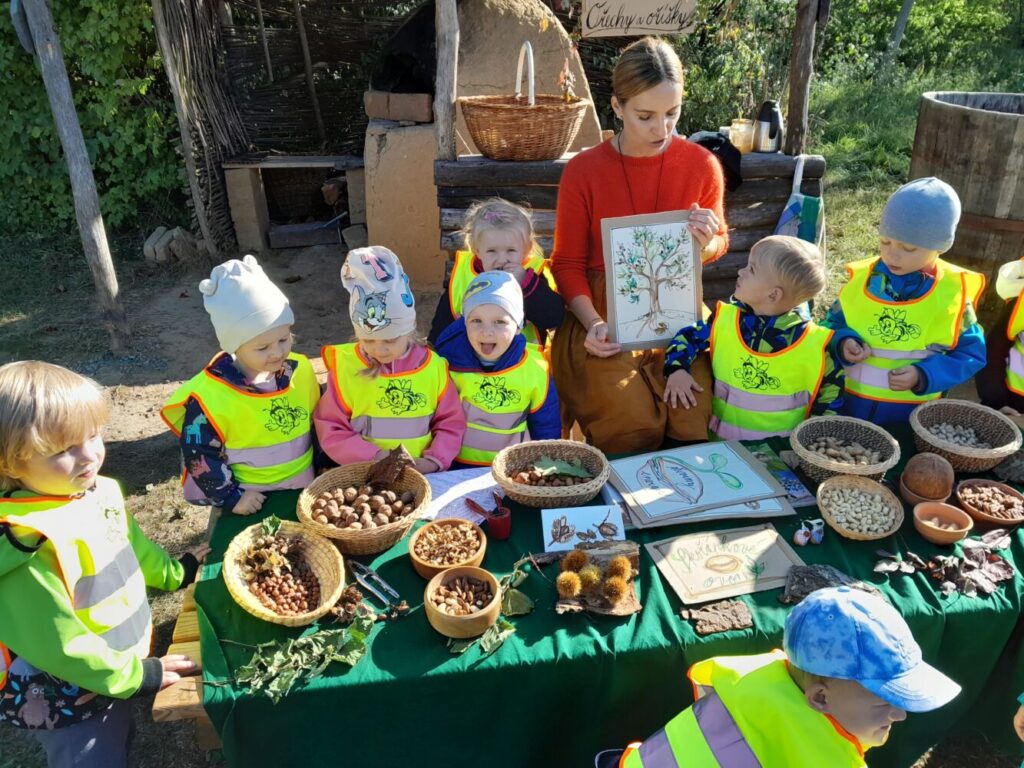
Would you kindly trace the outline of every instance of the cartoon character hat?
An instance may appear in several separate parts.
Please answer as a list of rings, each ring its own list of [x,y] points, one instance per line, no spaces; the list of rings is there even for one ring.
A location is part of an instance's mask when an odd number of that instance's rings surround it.
[[[467,319],[473,309],[479,306],[489,304],[498,306],[511,316],[518,328],[522,328],[524,321],[523,295],[520,285],[513,275],[503,271],[488,271],[477,275],[466,289],[462,305],[462,313]]]
[[[393,339],[413,333],[416,329],[416,316],[415,303],[408,279],[396,254],[384,246],[370,246],[350,250],[341,270],[341,280],[344,287],[350,292],[349,311],[355,333],[359,338],[374,339]]]
[[[879,228],[880,236],[943,254],[952,247],[961,212],[961,204],[957,193],[949,184],[935,177],[928,177],[914,180],[903,185],[889,198],[882,212]]]
[[[852,680],[892,705],[910,712],[926,712],[946,704],[960,692],[960,686],[941,672],[923,661],[921,650],[904,619],[893,607],[878,597],[850,587],[824,588],[813,592],[792,610],[785,623],[783,645],[790,662],[806,672],[820,676]]]
[[[209,278],[200,281],[199,290],[203,295],[204,307],[210,315],[221,349],[233,355],[241,345],[253,338],[273,328],[294,323],[294,316],[286,296],[267,276],[253,255],[245,255],[242,260],[232,259],[213,268]]]

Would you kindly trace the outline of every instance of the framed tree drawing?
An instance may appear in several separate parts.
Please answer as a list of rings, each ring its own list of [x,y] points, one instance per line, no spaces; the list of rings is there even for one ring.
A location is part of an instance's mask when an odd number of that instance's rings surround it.
[[[603,219],[601,223],[607,286],[607,307],[610,339],[628,350],[663,347],[679,329],[701,318],[702,300],[701,265],[699,249],[687,227],[689,211],[672,211],[662,213]]]

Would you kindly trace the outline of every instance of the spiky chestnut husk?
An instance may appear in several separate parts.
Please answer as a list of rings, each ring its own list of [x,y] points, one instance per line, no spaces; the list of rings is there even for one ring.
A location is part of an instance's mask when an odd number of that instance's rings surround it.
[[[582,588],[580,576],[575,571],[566,571],[558,575],[556,585],[559,595],[563,599],[569,599],[577,597],[580,593]]]
[[[596,566],[591,564],[584,567],[579,571],[579,576],[583,590],[588,591],[598,586],[601,581],[601,570]]]
[[[604,583],[602,591],[605,598],[610,604],[615,605],[619,603],[625,597],[628,590],[628,586],[625,580],[619,577],[611,577]]]
[[[564,571],[571,571],[578,572],[589,563],[589,558],[586,552],[578,549],[574,549],[563,557],[561,561],[561,569]]]
[[[611,559],[607,565],[606,574],[609,578],[613,578],[628,579],[632,574],[632,566],[628,558],[620,555]]]

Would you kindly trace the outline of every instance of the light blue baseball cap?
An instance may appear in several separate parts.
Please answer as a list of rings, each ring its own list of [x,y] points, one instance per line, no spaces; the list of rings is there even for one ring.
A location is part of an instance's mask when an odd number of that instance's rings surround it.
[[[792,610],[785,623],[783,645],[790,662],[806,672],[820,676],[853,680],[892,705],[910,712],[926,712],[945,705],[961,691],[960,686],[923,660],[921,650],[905,621],[894,608],[880,598],[849,587],[817,589]]]

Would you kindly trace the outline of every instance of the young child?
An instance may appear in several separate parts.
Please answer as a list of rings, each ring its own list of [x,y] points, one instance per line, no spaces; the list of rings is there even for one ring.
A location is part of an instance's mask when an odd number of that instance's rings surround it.
[[[564,303],[557,293],[554,281],[542,252],[535,242],[531,216],[525,209],[500,198],[493,198],[473,205],[467,212],[464,227],[466,250],[456,252],[454,267],[436,310],[428,340],[435,345],[441,334],[454,320],[464,313],[462,302],[470,282],[480,273],[486,271],[505,271],[512,275],[521,286],[524,299],[525,322],[523,333],[529,343],[544,346],[549,332],[560,325],[564,316]]]
[[[50,768],[77,766],[113,768],[127,766],[127,743],[132,724],[131,705],[124,699],[151,694],[199,668],[186,656],[149,657],[152,628],[146,587],[173,591],[192,581],[209,547],[198,546],[176,561],[147,539],[126,508],[118,483],[99,474],[106,453],[101,433],[107,418],[107,403],[95,383],[61,367],[37,361],[19,361],[0,368],[0,721],[31,730],[46,752]]]
[[[921,403],[941,397],[944,392],[972,378],[986,364],[985,340],[973,310],[984,287],[984,277],[938,258],[952,246],[960,213],[960,200],[951,186],[936,178],[920,178],[903,185],[889,199],[882,213],[880,224],[880,258],[870,258],[846,265],[849,278],[823,324],[836,332],[832,342],[847,370],[843,414],[883,424],[906,422],[911,411]]]
[[[466,415],[467,427],[457,459],[461,465],[489,466],[501,448],[534,439],[558,439],[561,434],[558,400],[548,364],[539,348],[527,342],[520,330],[524,321],[523,296],[516,278],[507,272],[488,271],[472,279],[461,302],[464,315],[451,324],[441,335],[436,345],[437,353],[447,360]]]
[[[785,766],[789,768],[862,768],[865,750],[886,743],[893,724],[904,720],[908,712],[928,712],[944,705],[959,693],[960,686],[923,661],[921,651],[904,620],[893,607],[878,597],[845,587],[816,590],[792,610],[784,625],[783,652],[776,651],[756,656],[712,658],[695,664],[688,672],[697,702],[644,742],[629,746],[618,764],[624,768],[650,768],[660,766]]]
[[[459,451],[466,425],[457,390],[451,380],[445,360],[427,348],[417,335],[415,304],[407,276],[395,254],[383,246],[373,246],[351,250],[341,270],[341,281],[350,294],[349,310],[357,342],[325,347],[322,354],[329,373],[327,388],[313,416],[322,451],[339,464],[375,460],[401,444],[414,456],[416,468],[423,473],[447,470]]]
[[[172,395],[160,412],[163,419],[180,440],[184,467],[183,484],[186,499],[192,503],[211,504],[243,516],[257,512],[263,505],[268,490],[305,488],[314,478],[311,417],[321,392],[308,357],[292,352],[291,329],[295,319],[287,299],[250,254],[239,260],[230,260],[214,268],[209,278],[198,285],[223,351]]]
[[[998,409],[1020,423],[1024,422],[1024,306],[1024,260],[1017,260],[1000,266],[995,288],[1003,303],[1001,310],[986,335],[986,347],[987,361],[985,368],[975,378],[979,398],[984,405]]]
[[[688,372],[697,355],[710,348],[714,388],[709,429],[721,439],[757,439],[786,435],[808,416],[834,412],[841,406],[842,368],[828,349],[831,332],[811,322],[807,302],[823,290],[826,280],[819,249],[812,244],[790,236],[769,236],[754,244],[746,267],[740,270],[732,298],[718,304],[710,319],[681,330],[666,350],[665,374],[667,381],[663,399],[671,405],[687,408],[697,403],[693,391],[703,391]]]

